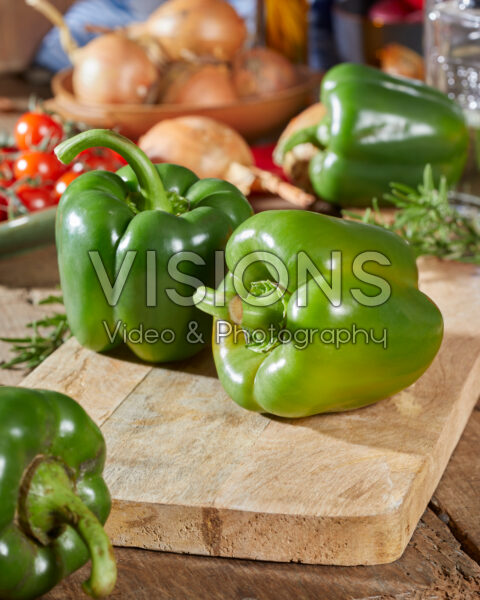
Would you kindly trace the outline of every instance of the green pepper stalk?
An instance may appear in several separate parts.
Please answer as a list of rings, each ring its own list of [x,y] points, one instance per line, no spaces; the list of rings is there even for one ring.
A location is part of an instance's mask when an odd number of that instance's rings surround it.
[[[92,559],[91,577],[84,584],[85,591],[95,597],[105,596],[113,590],[116,577],[116,567],[111,544],[102,527],[110,513],[111,499],[102,475],[106,452],[104,439],[98,427],[74,400],[58,392],[9,387],[0,387],[0,599],[5,600],[32,600],[46,593],[64,578]]]
[[[95,351],[105,351],[124,343],[141,359],[151,362],[162,362],[185,359],[199,352],[205,345],[212,320],[193,305],[192,295],[200,284],[210,286],[215,283],[215,260],[238,225],[252,215],[252,209],[243,194],[229,182],[211,178],[202,180],[185,167],[163,163],[154,166],[142,151],[132,142],[112,132],[104,130],[90,130],[62,143],[56,150],[58,158],[65,162],[73,159],[76,153],[90,147],[106,146],[121,154],[130,163],[115,174],[102,171],[92,171],[83,174],[70,184],[59,202],[56,225],[56,242],[61,284],[67,317],[72,332],[81,344]]]
[[[145,153],[126,138],[106,129],[93,129],[79,134],[64,141],[56,147],[55,152],[58,159],[65,164],[69,163],[81,152],[92,147],[99,146],[106,147],[113,150],[122,156],[129,164],[137,177],[139,188],[145,200],[144,210],[159,209],[173,213],[172,205],[168,198],[163,184],[158,172]]]
[[[271,281],[267,280],[251,282],[249,292],[244,299],[239,295],[230,296],[226,304],[222,305],[218,302],[218,293],[211,288],[200,287],[192,298],[199,309],[221,320],[229,320],[238,325],[251,330],[260,329],[265,331],[272,327],[276,329],[280,328],[285,318],[287,302],[286,298],[289,294]]]
[[[218,302],[222,297],[219,292],[209,288],[199,288],[194,295],[194,301],[199,309],[215,317],[216,321],[229,321],[242,330],[248,348],[257,353],[267,353],[280,344],[279,333],[284,326],[290,293],[277,284],[270,280],[260,280],[251,282],[245,298],[233,294],[232,290],[223,295],[224,303]],[[233,280],[228,275],[221,287],[232,286]]]
[[[38,457],[33,461],[22,483],[19,505],[19,521],[32,537],[45,546],[58,536],[66,524],[73,527],[88,548],[92,562],[91,576],[83,585],[84,591],[96,599],[109,595],[115,586],[117,571],[111,543],[98,519],[75,493],[73,483],[64,464],[52,458]]]
[[[221,320],[230,320],[237,321],[230,311],[230,307],[237,296],[231,296],[227,301],[226,300],[219,301],[219,295],[214,289],[203,286],[199,286],[193,296],[193,300],[196,306],[204,312]]]

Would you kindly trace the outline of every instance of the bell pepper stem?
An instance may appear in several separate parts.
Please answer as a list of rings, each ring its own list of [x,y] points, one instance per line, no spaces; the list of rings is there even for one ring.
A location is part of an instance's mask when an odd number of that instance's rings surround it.
[[[103,129],[93,129],[81,133],[60,143],[55,149],[55,153],[58,159],[65,164],[69,163],[82,151],[92,147],[104,147],[112,149],[123,157],[130,165],[137,177],[140,190],[145,200],[145,210],[159,209],[173,214],[172,204],[168,197],[159,174],[155,167],[147,156],[138,146],[128,139],[112,131]]]
[[[196,307],[204,312],[213,316],[221,320],[230,320],[229,307],[228,309],[229,303],[228,301],[219,302],[221,297],[214,289],[203,286],[200,286],[193,295],[193,301]]]
[[[247,327],[268,329],[271,325],[278,326],[284,321],[287,299],[285,298],[286,292],[268,280],[251,283],[250,295],[244,299],[233,293],[227,294],[223,297],[219,292],[201,285],[192,297],[197,308],[221,320],[225,320]]]
[[[241,320],[241,324],[248,328],[268,330],[272,327],[279,329],[284,320],[286,312],[286,307],[289,295],[285,290],[269,280],[263,280],[250,283],[250,292],[245,299],[242,299]]]
[[[317,135],[318,128],[318,124],[316,124],[298,131],[297,131],[287,140],[282,149],[282,155],[284,156],[290,151],[298,145],[303,144],[309,143],[317,147],[321,148]]]
[[[90,577],[83,585],[84,591],[96,599],[109,595],[115,586],[117,572],[112,545],[100,522],[75,492],[73,484],[64,465],[55,459],[40,457],[33,462],[24,479],[20,495],[19,508],[19,521],[27,533],[46,546],[61,533],[62,526],[68,525],[75,529],[88,548],[92,564]]]

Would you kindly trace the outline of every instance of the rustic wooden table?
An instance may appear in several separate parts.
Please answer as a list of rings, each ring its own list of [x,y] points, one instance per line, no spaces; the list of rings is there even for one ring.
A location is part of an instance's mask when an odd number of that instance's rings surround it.
[[[402,558],[389,565],[365,567],[341,567],[283,564],[179,555],[134,549],[115,548],[119,571],[118,583],[111,600],[311,600],[315,599],[336,600],[412,600],[469,599],[480,598],[480,402],[474,411],[444,475]],[[54,247],[50,246],[26,254],[0,259],[0,336],[20,336],[24,334],[26,323],[53,310],[51,306],[39,306],[38,301],[52,293],[58,292],[58,274]],[[46,600],[72,600],[80,598],[80,584],[86,577],[89,570],[85,567],[65,581],[45,597]],[[0,385],[15,385],[26,375],[25,371],[19,370],[0,370]],[[0,114],[0,129],[11,126],[15,119],[15,114],[4,115]],[[0,363],[9,357],[8,346],[0,342]],[[0,80],[0,97],[5,88]]]
[[[119,581],[112,599],[125,600],[202,600],[262,600],[321,599],[336,600],[359,599],[459,599],[480,598],[480,403],[474,412],[440,483],[402,558],[393,564],[369,567],[336,567],[270,563],[179,555],[132,549],[115,549],[119,565]],[[52,245],[26,254],[0,260],[0,335],[23,336],[26,322],[54,310],[48,306],[38,306],[38,301],[49,294],[59,292],[55,250]],[[86,567],[72,576],[46,596],[50,600],[78,599],[80,584],[88,571]],[[15,385],[25,376],[23,370],[0,370],[0,385]],[[9,350],[6,344],[0,343],[0,361],[8,358]]]

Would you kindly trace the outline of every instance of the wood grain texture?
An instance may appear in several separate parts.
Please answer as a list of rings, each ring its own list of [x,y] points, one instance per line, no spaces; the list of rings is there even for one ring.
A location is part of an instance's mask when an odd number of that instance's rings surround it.
[[[464,550],[480,564],[480,462],[479,458],[480,446],[480,402],[475,408],[456,451],[452,457],[448,469],[436,490],[432,502],[432,506],[439,516],[448,526],[461,543]]]
[[[443,522],[435,516],[431,510],[427,510],[402,558],[392,564],[363,567],[342,567],[271,563],[267,562],[198,557],[129,549],[115,548],[118,564],[118,583],[111,597],[113,600],[233,600],[475,600],[480,596],[480,567],[460,550],[459,545]],[[45,600],[78,600],[81,582],[88,577],[88,565],[46,595]]]
[[[59,294],[58,285],[58,269],[56,263],[56,252],[53,245],[38,249],[28,254],[19,254],[5,258],[0,257],[0,337],[23,337],[31,334],[31,329],[26,328],[27,323],[54,313],[59,308],[51,305],[40,305],[39,302],[51,294]],[[0,371],[0,384],[7,385],[17,385],[25,376],[25,370],[21,368]],[[10,351],[10,344],[0,341],[0,364],[9,361],[13,356]]]
[[[81,404],[98,425],[102,426],[122,402],[153,368],[148,365],[129,362],[121,359],[84,350],[75,339],[71,338],[56,352],[51,355],[33,372],[20,383],[21,387],[31,387],[54,390],[67,394],[77,399],[81,398]]]
[[[89,352],[70,341],[25,380],[24,385],[51,388],[72,394],[101,425],[110,452],[105,474],[115,505],[107,529],[116,545],[219,556],[344,565],[388,563],[400,557],[443,472],[477,398],[480,385],[480,277],[474,267],[431,260],[421,261],[421,286],[437,302],[445,318],[446,332],[441,350],[430,369],[414,386],[389,399],[358,411],[295,420],[275,419],[242,410],[229,400],[215,376],[208,352],[190,363],[169,368],[151,367]]]

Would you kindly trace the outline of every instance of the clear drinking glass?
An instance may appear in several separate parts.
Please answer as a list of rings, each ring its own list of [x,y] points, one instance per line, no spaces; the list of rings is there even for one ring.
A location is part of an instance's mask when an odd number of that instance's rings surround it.
[[[471,150],[468,168],[467,188],[480,195],[480,13],[480,0],[430,0],[426,5],[425,30],[425,52],[427,83],[443,91],[463,108],[471,131]]]

